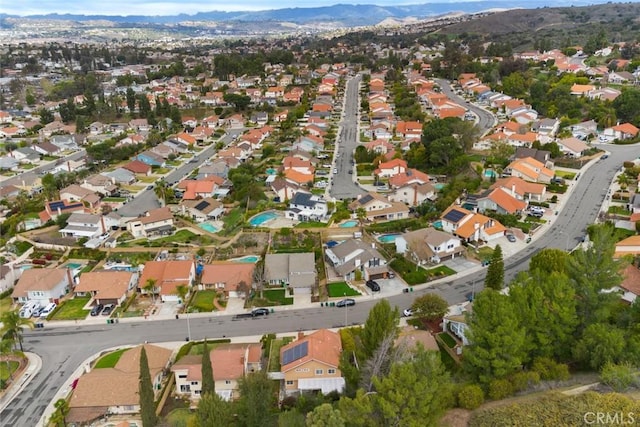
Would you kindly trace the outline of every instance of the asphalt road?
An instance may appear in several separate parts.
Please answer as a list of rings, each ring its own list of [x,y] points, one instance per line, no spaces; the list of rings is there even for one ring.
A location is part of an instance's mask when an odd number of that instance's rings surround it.
[[[479,118],[476,124],[480,129],[482,134],[486,133],[489,130],[495,125],[495,116],[490,112],[472,103],[468,102],[462,97],[454,93],[448,81],[441,79],[435,79],[445,95],[451,99],[475,114]]]
[[[349,174],[353,169],[352,160],[353,153],[358,144],[358,136],[359,85],[362,77],[359,74],[347,81],[346,86],[342,120],[340,122],[338,138],[336,143],[337,149],[333,166],[337,173],[332,172],[333,176],[331,182],[330,195],[335,198],[340,200],[349,199],[354,199],[360,194],[365,192],[358,184],[354,182],[354,174]]]
[[[83,149],[76,152],[54,162],[47,163],[47,164],[38,166],[28,171],[16,175],[0,182],[0,188],[10,185],[22,185],[22,180],[30,181],[53,170],[56,166],[56,162],[60,164],[66,161],[73,160],[77,160],[85,156],[87,150]]]

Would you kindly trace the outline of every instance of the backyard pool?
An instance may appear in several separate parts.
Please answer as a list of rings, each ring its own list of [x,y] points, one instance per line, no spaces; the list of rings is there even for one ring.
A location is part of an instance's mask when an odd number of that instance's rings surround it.
[[[484,176],[487,178],[491,179],[496,177],[496,173],[495,171],[491,169],[488,169],[484,171]]]
[[[267,176],[268,175],[275,175],[277,174],[277,170],[273,168],[270,168],[266,169]]]
[[[339,227],[347,228],[354,227],[358,225],[358,221],[356,220],[349,220],[339,225]]]
[[[278,216],[276,212],[270,211],[266,212],[264,212],[257,215],[250,219],[250,224],[255,227],[261,226],[263,224],[274,219]]]
[[[231,261],[239,263],[257,263],[260,258],[259,256],[253,255],[247,255],[249,256],[245,256],[238,258],[231,259],[228,261]]]
[[[65,265],[64,268],[66,268],[74,270],[78,269],[82,267],[82,264],[78,263],[70,262]]]
[[[31,264],[25,264],[20,266],[20,269],[24,271],[25,270],[31,269],[35,266]]]
[[[206,222],[198,224],[198,227],[206,231],[211,233],[215,233],[219,231],[219,229],[214,225],[208,222]]]
[[[436,188],[436,190],[440,191],[447,185],[444,183],[436,183],[432,185]]]
[[[387,234],[377,237],[377,239],[378,241],[382,243],[395,243],[396,238],[400,236],[400,234]]]
[[[432,223],[433,227],[438,229],[442,229],[442,221],[440,220],[438,220]]]

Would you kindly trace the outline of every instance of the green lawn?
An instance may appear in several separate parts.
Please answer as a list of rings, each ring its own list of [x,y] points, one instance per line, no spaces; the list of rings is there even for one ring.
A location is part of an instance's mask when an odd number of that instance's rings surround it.
[[[24,170],[29,170],[35,168],[36,166],[32,164],[26,163],[28,164],[24,164],[20,165],[20,168]]]
[[[346,282],[339,282],[327,284],[327,288],[328,296],[332,297],[355,296],[361,295],[360,293],[352,288],[348,286]]]
[[[123,197],[107,197],[103,199],[102,200],[102,201],[107,202],[125,202],[127,199]]]
[[[9,296],[3,297],[5,298],[0,299],[0,313],[4,313],[8,311],[10,311],[11,307],[13,304],[12,298]]]
[[[620,215],[627,216],[631,215],[631,212],[626,209],[626,207],[613,205],[608,208],[608,213]]]
[[[173,410],[166,416],[165,420],[169,426],[176,427],[186,427],[190,425],[196,425],[193,421],[196,416],[189,408],[179,408]]]
[[[302,222],[298,224],[293,228],[326,228],[328,224],[327,223],[319,222]]]
[[[441,277],[456,274],[456,271],[444,265],[440,265],[440,266],[430,269],[427,270],[427,274],[428,273],[430,277]]]
[[[439,334],[439,336],[446,345],[450,348],[454,348],[457,344],[455,340],[451,335],[446,332],[442,332],[444,333]]]
[[[32,244],[28,242],[18,240],[14,243],[16,251],[16,255],[20,256],[32,247]]]
[[[0,381],[6,381],[10,376],[12,374],[17,370],[19,366],[19,362],[15,361],[9,361],[7,365],[7,362],[0,362]]]
[[[264,297],[270,301],[277,303],[277,305],[289,305],[293,304],[293,297],[286,297],[286,289],[272,289],[270,290],[264,290]]]
[[[90,301],[90,297],[77,297],[66,301],[62,303],[56,311],[51,317],[52,320],[80,320],[86,318],[90,311],[88,310],[84,310],[83,307]]]
[[[215,307],[213,301],[217,296],[216,290],[203,290],[201,291],[197,291],[190,305],[190,309],[195,312],[209,312],[214,311]]]
[[[280,360],[280,349],[284,346],[288,344],[293,341],[293,337],[285,337],[281,339],[275,339],[271,341],[271,346],[269,355],[269,359],[267,367],[270,372],[274,372],[279,371],[281,367]]]
[[[429,277],[426,270],[417,266],[417,265],[406,259],[401,257],[399,257],[392,260],[390,264],[391,268],[395,271],[410,285],[414,285],[427,282]]]
[[[554,171],[556,176],[567,180],[572,180],[575,178],[576,174],[577,173],[566,171],[557,170],[555,171]]]
[[[123,353],[129,349],[120,349],[110,353],[100,358],[96,363],[94,367],[95,369],[106,368],[110,368],[114,367],[120,358]]]

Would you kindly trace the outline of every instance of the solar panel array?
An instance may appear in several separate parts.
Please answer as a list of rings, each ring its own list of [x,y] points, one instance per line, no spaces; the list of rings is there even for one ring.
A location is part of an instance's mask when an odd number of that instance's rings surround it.
[[[455,209],[451,209],[443,218],[450,222],[455,223],[456,223],[460,220],[466,216],[466,213],[459,211]]]
[[[66,206],[64,201],[55,201],[48,204],[51,211],[57,211],[58,209],[65,210],[63,209],[73,208],[77,207],[82,206],[82,203],[76,203],[68,205],[67,204]]]
[[[359,199],[360,204],[364,204],[369,202],[369,201],[373,200],[373,196],[372,196],[368,194]]]
[[[200,210],[200,211],[206,208],[210,205],[209,202],[205,201],[202,201],[196,205],[195,208],[196,210]]]
[[[282,357],[281,365],[286,365],[302,358],[308,355],[308,341],[304,341],[290,349],[286,350],[283,354],[283,359]]]

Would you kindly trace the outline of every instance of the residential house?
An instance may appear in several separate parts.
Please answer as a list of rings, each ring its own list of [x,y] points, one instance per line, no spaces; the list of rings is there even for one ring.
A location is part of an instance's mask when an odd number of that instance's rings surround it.
[[[389,201],[383,196],[376,193],[368,193],[362,196],[359,196],[356,200],[349,204],[349,209],[354,212],[358,212],[359,209],[363,209],[365,214],[365,218],[370,221],[387,221],[407,218],[409,215],[409,209],[404,203]]]
[[[589,146],[581,140],[577,138],[573,137],[557,140],[556,142],[559,148],[564,155],[571,157],[582,157],[585,152],[589,149]]]
[[[582,122],[571,126],[571,131],[573,136],[578,139],[585,140],[592,135],[596,135],[597,131],[597,124],[593,119],[588,121]]]
[[[324,140],[319,137],[311,135],[303,135],[296,140],[293,145],[292,149],[298,149],[309,152],[321,152],[324,148]]]
[[[100,194],[104,196],[108,196],[114,193],[118,188],[115,184],[113,179],[104,175],[96,174],[84,179],[80,186],[88,189],[92,191]]]
[[[398,121],[396,125],[396,135],[404,137],[421,137],[422,133],[422,124],[418,121]]]
[[[512,196],[520,200],[528,201],[533,200],[539,202],[545,201],[546,191],[546,185],[529,182],[517,177],[507,177],[498,179],[490,188],[492,189],[501,188]]]
[[[547,168],[553,168],[554,164],[551,158],[551,152],[546,150],[542,150],[533,148],[523,147],[518,147],[514,155],[514,159],[520,159],[524,158],[531,157],[544,164]]]
[[[66,422],[81,425],[88,425],[108,415],[115,415],[138,414],[140,410],[139,384],[140,380],[140,355],[143,347],[146,353],[153,390],[155,395],[154,400],[161,393],[165,370],[169,367],[172,351],[163,347],[150,344],[144,344],[124,351],[116,363],[114,367],[94,369],[78,378],[73,389],[73,393],[69,401],[69,412],[66,417]]]
[[[636,266],[632,264],[627,265],[622,274],[623,278],[622,282],[619,286],[622,292],[622,300],[631,304],[635,303],[637,299],[640,294],[640,269]]]
[[[233,344],[222,344],[215,347],[210,353],[211,364],[215,367],[213,373],[216,393],[224,400],[229,401],[237,399],[238,395],[238,384],[240,379],[249,373],[261,371],[262,367],[261,359],[262,353],[261,345],[257,343],[235,343]],[[182,358],[173,365],[171,369],[175,376],[176,384],[176,394],[187,397],[194,402],[200,398],[202,383],[202,356],[188,355]]]
[[[459,238],[451,234],[429,227],[401,234],[395,239],[396,253],[403,255],[419,265],[431,263],[439,263],[456,257],[463,256],[465,250]]]
[[[403,173],[407,171],[407,162],[402,159],[392,159],[391,161],[385,162],[379,164],[377,169],[373,173],[379,177],[392,177],[399,174]]]
[[[151,291],[145,289],[150,283],[154,283],[153,290],[153,294],[160,294],[162,301],[179,301],[178,286],[184,286],[190,288],[195,278],[195,264],[193,260],[167,260],[163,261],[148,261],[144,266],[138,284],[138,291],[146,294]]]
[[[385,139],[377,139],[366,143],[365,146],[367,150],[379,154],[386,154],[394,151],[394,146]]]
[[[138,279],[138,274],[133,272],[123,271],[101,271],[97,272],[88,272],[82,273],[79,277],[79,281],[74,290],[74,294],[79,297],[88,296],[92,296],[92,303],[105,305],[110,304],[118,306],[126,300],[129,291],[133,290],[136,286]]]
[[[13,265],[4,264],[0,264],[0,292],[5,292],[13,287],[15,283],[20,277],[24,270]]]
[[[182,200],[195,200],[205,198],[212,198],[216,193],[217,186],[225,180],[216,176],[211,176],[206,179],[198,180],[183,180],[178,184],[178,188],[184,190]]]
[[[169,235],[173,232],[174,228],[173,224],[173,215],[168,207],[161,207],[147,212],[146,215],[133,219],[127,222],[127,230],[131,233],[134,238],[147,237],[145,238]]]
[[[296,192],[300,191],[301,186],[288,180],[279,177],[270,183],[270,187],[271,189],[281,201],[286,201],[290,200]]]
[[[20,164],[20,162],[16,159],[10,156],[4,156],[0,157],[0,170],[17,170]]]
[[[152,166],[163,167],[166,165],[166,160],[160,155],[152,151],[148,150],[138,154],[135,159],[140,161],[148,165]]]
[[[283,159],[281,170],[285,171],[290,170],[294,170],[301,173],[313,175],[315,171],[315,167],[313,165],[310,160],[304,160],[298,157],[288,156]]]
[[[504,236],[506,229],[501,223],[493,219],[478,213],[473,213],[460,207],[455,206],[446,209],[441,217],[443,230],[459,237],[465,241],[477,243],[482,242],[488,242]]]
[[[143,162],[139,160],[134,160],[121,167],[124,169],[129,171],[134,174],[147,176],[151,175],[152,169],[150,165]]]
[[[400,202],[413,207],[419,206],[426,201],[434,201],[437,197],[437,189],[429,182],[423,184],[415,183],[411,183],[395,188],[393,192],[388,195],[389,200],[393,202]]]
[[[389,272],[388,267],[384,258],[376,248],[358,239],[347,239],[335,246],[325,250],[325,256],[329,263],[334,269],[337,275],[347,280],[354,280],[356,276],[356,271],[359,271],[363,277],[367,280],[387,277]]]
[[[134,173],[124,168],[120,167],[112,171],[106,172],[101,173],[101,174],[110,178],[117,184],[130,185],[136,182],[137,179]]]
[[[427,174],[416,169],[407,169],[403,172],[401,172],[390,177],[389,181],[389,185],[393,188],[397,188],[402,187],[407,185],[416,184],[420,185],[431,182],[431,178]]]
[[[505,190],[501,188],[489,189],[484,195],[477,198],[478,211],[482,213],[489,211],[493,211],[499,214],[507,215],[505,214],[519,215],[526,210],[528,203],[515,197]]]
[[[326,201],[320,196],[298,190],[289,201],[289,206],[285,214],[286,217],[298,221],[324,221],[328,213],[328,209]]]
[[[341,340],[338,333],[325,329],[321,329],[307,336],[300,332],[296,341],[281,347],[280,354],[281,372],[283,376],[285,394],[289,395],[301,392],[309,392],[320,391],[325,395],[331,392],[342,392],[346,384],[339,368],[340,358],[342,350]]]
[[[206,197],[206,198],[190,200],[182,200],[180,204],[182,215],[188,216],[199,222],[210,220],[217,220],[221,218],[225,211],[223,203],[210,197]]]
[[[11,296],[14,302],[19,303],[25,303],[28,301],[38,301],[42,307],[51,302],[56,302],[68,292],[74,284],[70,269],[62,269],[32,268],[23,272],[14,287]]]
[[[636,137],[640,131],[637,127],[630,123],[623,123],[615,126],[604,129],[603,135],[607,137],[611,137],[620,140],[631,139]]]
[[[151,126],[149,124],[147,119],[145,118],[140,118],[138,119],[134,119],[130,120],[128,124],[129,128],[130,129],[136,132],[147,132],[151,130]]]
[[[201,286],[205,288],[223,292],[227,298],[231,297],[236,298],[246,298],[248,294],[254,286],[254,280],[253,276],[256,265],[252,263],[247,263],[229,262],[226,261],[222,262],[215,262],[211,264],[204,265],[201,280]]]
[[[530,157],[517,159],[508,165],[505,169],[504,173],[515,177],[519,177],[526,180],[535,182],[550,183],[552,178],[554,177],[554,172],[546,167],[544,164]]]
[[[313,252],[305,253],[275,254],[266,254],[264,265],[264,279],[269,285],[276,286],[287,286],[294,289],[296,293],[303,294],[311,294],[312,289],[316,287],[317,275],[315,261],[315,256]]]
[[[40,159],[40,154],[35,150],[29,147],[22,147],[11,151],[10,155],[14,158],[21,163],[28,163],[30,164],[38,162]]]
[[[640,235],[635,235],[628,237],[615,244],[615,257],[621,257],[627,255],[631,255],[636,256],[640,255]]]
[[[76,184],[73,184],[60,190],[60,197],[62,200],[66,200],[70,202],[83,202],[86,208],[94,212],[97,212],[100,206],[100,197],[93,191]]]
[[[62,150],[57,146],[51,143],[52,142],[43,141],[39,143],[32,146],[35,151],[39,154],[46,156],[56,156],[61,154]]]
[[[110,226],[107,225],[103,216],[83,213],[74,212],[68,217],[66,227],[58,231],[64,237],[72,237],[76,239],[85,238],[90,239],[95,238],[105,233],[109,230]]]
[[[443,317],[443,330],[452,334],[465,346],[469,344],[468,336],[467,313],[472,313],[473,303],[465,303],[467,304],[452,307],[447,315]]]
[[[45,209],[39,213],[39,218],[43,224],[50,220],[55,220],[61,215],[69,213],[70,214],[76,212],[85,212],[85,205],[81,202],[68,202],[65,200],[58,200],[56,201],[45,202]]]

